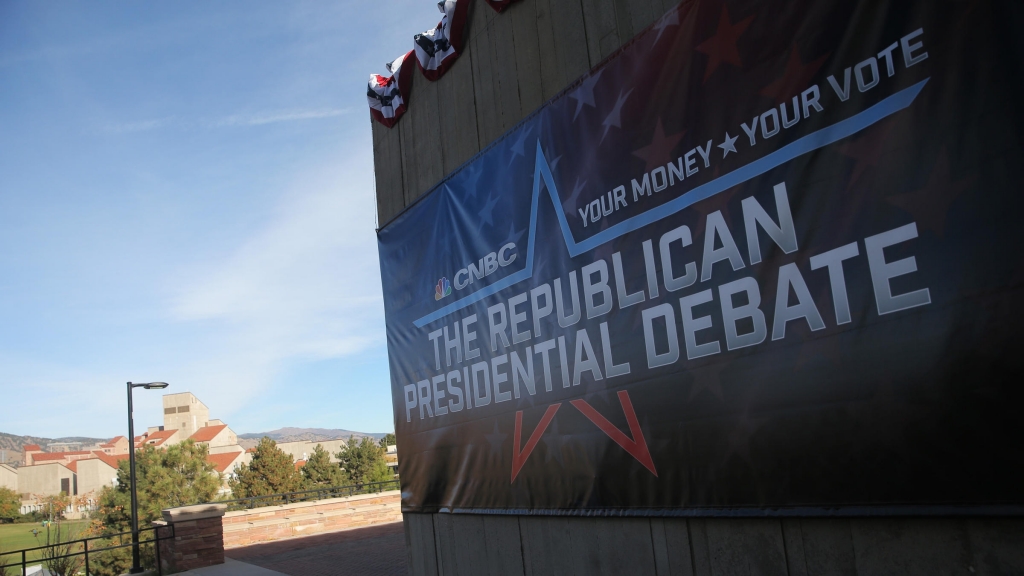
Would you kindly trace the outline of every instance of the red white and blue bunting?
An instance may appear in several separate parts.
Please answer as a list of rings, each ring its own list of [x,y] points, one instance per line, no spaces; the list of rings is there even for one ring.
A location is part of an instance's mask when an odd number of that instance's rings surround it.
[[[389,128],[393,126],[406,110],[411,85],[412,65],[406,63],[414,52],[410,51],[386,65],[392,76],[387,77],[371,73],[368,84],[367,97],[372,118]]]
[[[367,97],[372,118],[390,128],[397,122],[407,107],[412,80],[412,65],[406,61],[414,52],[420,70],[428,80],[434,81],[441,77],[451,66],[463,49],[465,29],[470,0],[441,0],[437,6],[444,16],[435,28],[414,36],[414,48],[387,66],[392,76],[370,75],[367,92]],[[500,11],[514,0],[486,0],[494,9]]]
[[[463,47],[463,34],[470,0],[443,0],[437,4],[439,9],[444,15],[435,28],[414,36],[414,49],[421,72],[428,80],[435,81],[443,75],[458,56]]]

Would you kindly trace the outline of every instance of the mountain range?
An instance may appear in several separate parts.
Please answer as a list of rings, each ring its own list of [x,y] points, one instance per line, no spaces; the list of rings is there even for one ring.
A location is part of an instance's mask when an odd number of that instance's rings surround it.
[[[304,428],[290,427],[286,427],[266,432],[238,434],[239,444],[245,448],[249,448],[255,446],[261,438],[266,436],[278,442],[313,441],[323,441],[342,438],[346,439],[351,436],[357,439],[368,437],[378,440],[386,435],[385,433],[367,433],[342,429]]]

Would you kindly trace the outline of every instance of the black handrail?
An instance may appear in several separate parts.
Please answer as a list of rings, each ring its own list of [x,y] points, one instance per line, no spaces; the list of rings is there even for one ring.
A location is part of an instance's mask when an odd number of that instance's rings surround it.
[[[82,544],[83,550],[66,554],[47,557],[37,560],[41,565],[50,561],[84,555],[85,571],[87,576],[90,572],[89,556],[115,549],[131,547],[131,531],[123,532],[74,540],[7,552],[0,552],[0,557],[15,554],[21,554],[20,564],[22,576],[26,573],[28,562],[28,553],[45,550],[62,546],[73,547],[77,544]],[[160,547],[158,542],[174,538],[174,527],[172,523],[164,526],[156,526],[139,530],[140,537],[139,545],[154,543],[158,574],[162,575],[162,567],[160,557]],[[90,541],[111,539],[120,537],[121,544],[95,549],[90,549],[88,544]],[[153,538],[146,540],[141,538],[142,533],[153,531]],[[124,537],[129,536],[128,542],[124,544]],[[161,530],[165,531],[161,537]],[[8,563],[4,566],[13,566]]]
[[[382,492],[389,489],[394,490],[400,489],[399,479],[361,484],[319,488],[301,491],[251,497],[238,499],[218,501],[214,503],[228,505],[229,510],[253,509],[258,507],[269,506],[332,498],[346,497],[361,494]]]

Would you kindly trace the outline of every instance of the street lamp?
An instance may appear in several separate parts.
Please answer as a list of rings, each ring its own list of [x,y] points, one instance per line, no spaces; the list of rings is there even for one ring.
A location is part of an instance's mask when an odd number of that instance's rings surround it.
[[[164,382],[138,383],[127,382],[128,410],[129,437],[130,449],[130,478],[132,546],[133,564],[128,574],[135,574],[143,572],[140,562],[138,516],[137,507],[136,476],[134,435],[132,389],[141,387],[148,390],[168,388],[168,384]]]

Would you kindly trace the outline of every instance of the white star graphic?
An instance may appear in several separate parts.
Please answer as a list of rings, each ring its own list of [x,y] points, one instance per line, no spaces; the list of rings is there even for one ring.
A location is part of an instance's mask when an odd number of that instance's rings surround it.
[[[489,226],[493,226],[492,213],[494,208],[498,201],[497,198],[490,197],[484,207],[480,210],[479,215],[482,222],[486,222]]]
[[[581,191],[583,190],[586,184],[586,181],[580,182],[580,179],[577,177],[573,190],[569,197],[564,201],[563,205],[566,211],[574,215],[576,214],[576,203]]]
[[[631,88],[628,92],[622,93],[621,91],[616,103],[611,111],[602,123],[605,128],[601,139],[601,143],[607,134],[608,130],[613,126],[621,128],[621,108],[625,101],[629,96],[633,90]]]
[[[726,131],[725,139],[723,143],[717,146],[723,149],[723,159],[730,152],[737,152],[735,147],[735,143],[739,136],[731,137]]]
[[[574,122],[585,104],[596,108],[593,91],[595,86],[603,71],[603,70],[584,80],[579,88],[568,96],[577,101],[577,104],[573,118]]]
[[[658,33],[653,44],[657,44],[664,31],[668,26],[677,25],[679,24],[678,14],[678,10],[673,10],[663,17],[654,28]]]
[[[512,156],[509,165],[515,160],[517,156],[525,156],[524,144],[527,137],[533,126],[530,126],[520,132],[516,141],[510,149]]]

